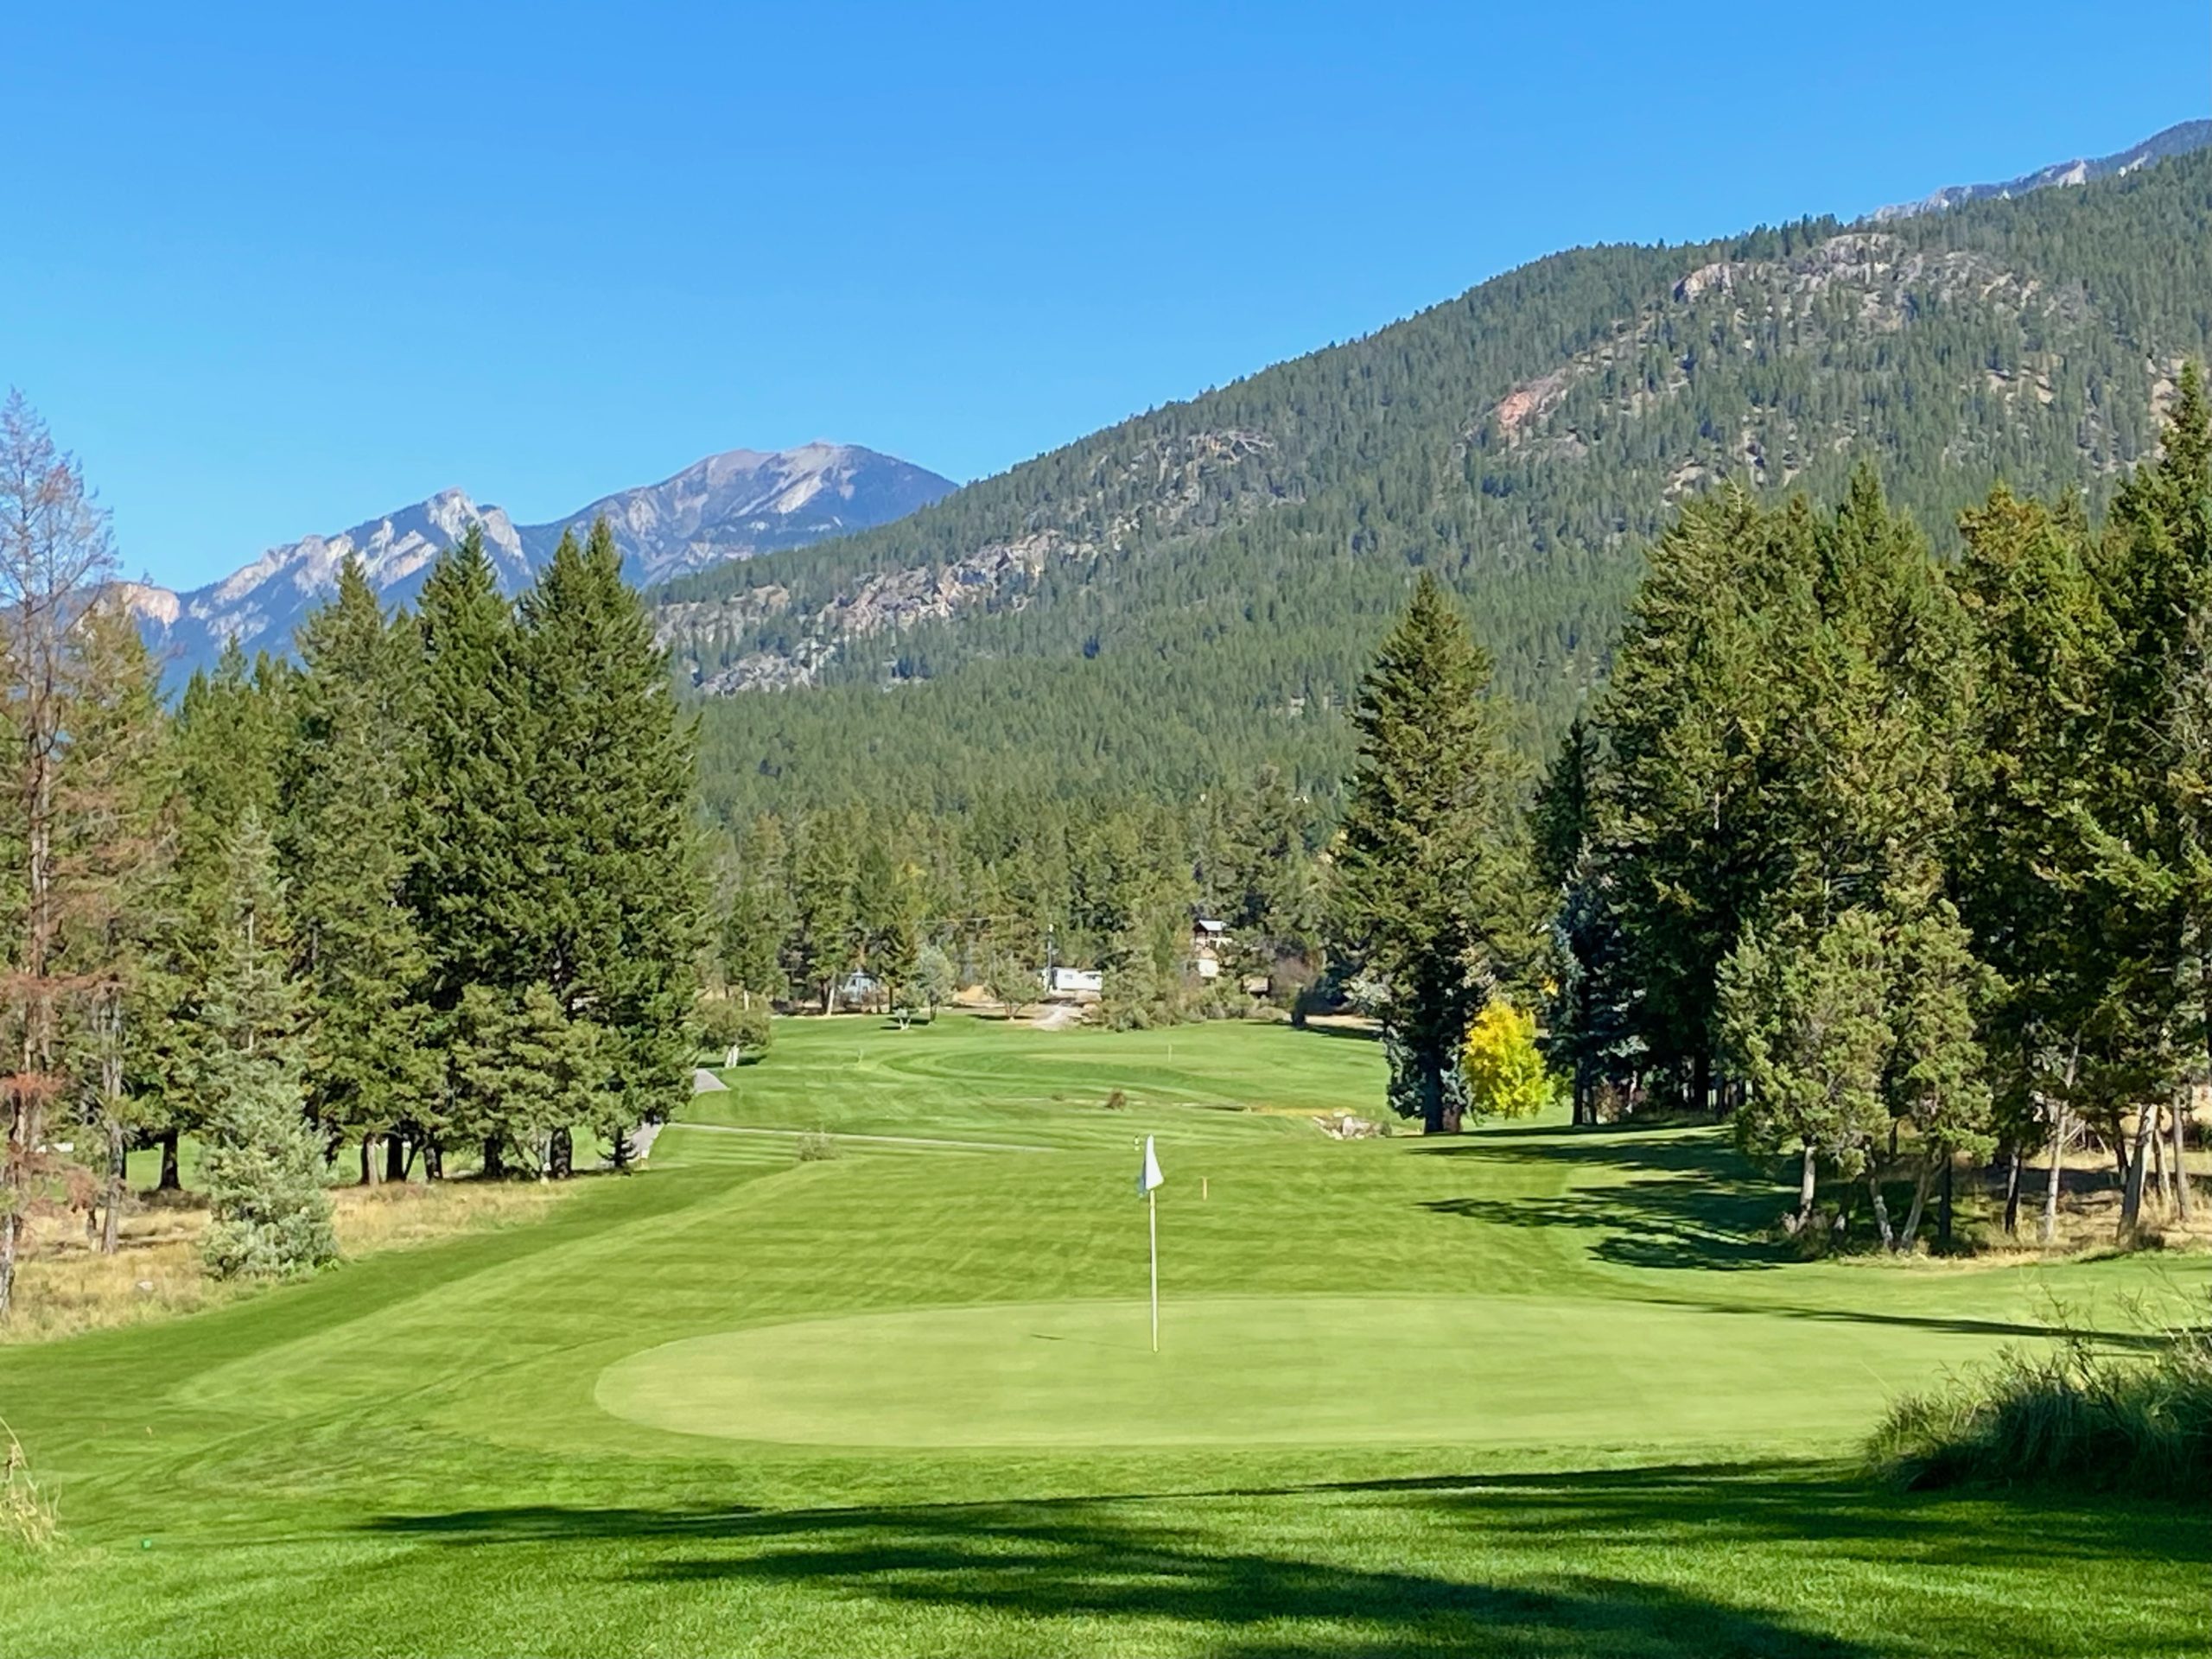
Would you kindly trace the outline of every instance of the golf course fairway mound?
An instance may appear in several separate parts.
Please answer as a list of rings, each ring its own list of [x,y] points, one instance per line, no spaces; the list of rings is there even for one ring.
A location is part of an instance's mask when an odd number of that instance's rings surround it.
[[[1521,1296],[1286,1296],[1179,1300],[1163,1306],[1161,1351],[1152,1353],[1144,1302],[1077,1300],[917,1310],[773,1324],[665,1344],[622,1358],[601,1374],[595,1398],[610,1414],[676,1433],[782,1444],[906,1448],[1465,1443],[1616,1446],[1630,1423],[1637,1446],[1684,1446],[1765,1436],[1846,1439],[1879,1411],[1891,1387],[1987,1352],[1986,1343],[1955,1333],[1806,1321],[1792,1315]]]

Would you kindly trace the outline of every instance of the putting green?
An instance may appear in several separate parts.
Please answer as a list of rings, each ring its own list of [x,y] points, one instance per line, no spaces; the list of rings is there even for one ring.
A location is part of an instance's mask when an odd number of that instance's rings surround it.
[[[933,1309],[775,1324],[669,1343],[622,1358],[601,1374],[595,1396],[602,1409],[633,1421],[678,1433],[786,1444],[912,1448],[1472,1442],[1620,1446],[1627,1424],[1638,1447],[1788,1438],[1797,1446],[1857,1436],[1891,1394],[1989,1351],[1989,1339],[1904,1325],[1632,1301],[1612,1303],[1504,1296],[1289,1296],[1170,1300],[1163,1309],[1162,1351],[1152,1353],[1143,1302],[1067,1301]]]

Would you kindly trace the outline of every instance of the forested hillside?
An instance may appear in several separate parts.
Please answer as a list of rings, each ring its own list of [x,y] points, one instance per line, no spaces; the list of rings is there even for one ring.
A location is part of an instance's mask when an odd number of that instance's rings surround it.
[[[2098,506],[2125,467],[2148,453],[2179,361],[2212,346],[2212,154],[2196,154],[2104,181],[1875,226],[1813,219],[1709,245],[1577,249],[1505,275],[1414,318],[1094,434],[880,530],[707,573],[662,590],[658,626],[703,694],[702,778],[710,806],[734,824],[759,812],[863,803],[878,811],[960,811],[982,797],[1184,800],[1274,760],[1308,793],[1333,792],[1350,759],[1342,708],[1418,569],[1431,569],[1465,603],[1531,748],[1547,744],[1597,683],[1648,544],[1683,499],[1722,479],[1836,498],[1861,460],[1948,552],[1954,517],[2001,477],[2026,491],[2083,490]]]

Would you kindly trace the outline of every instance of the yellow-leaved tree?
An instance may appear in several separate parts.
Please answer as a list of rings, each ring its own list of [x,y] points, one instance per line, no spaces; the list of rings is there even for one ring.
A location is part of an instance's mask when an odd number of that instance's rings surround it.
[[[1488,1001],[1470,1026],[1461,1059],[1471,1110],[1478,1116],[1517,1118],[1534,1116],[1554,1101],[1557,1086],[1535,1042],[1536,1027],[1534,1016],[1495,996]]]

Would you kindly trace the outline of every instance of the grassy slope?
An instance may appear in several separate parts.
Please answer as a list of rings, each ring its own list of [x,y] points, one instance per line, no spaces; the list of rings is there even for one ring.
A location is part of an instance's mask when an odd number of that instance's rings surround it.
[[[1395,1651],[1426,1645],[1509,1654],[2154,1654],[2202,1643],[2203,1523],[2152,1507],[1891,1497],[1844,1478],[1836,1464],[1883,1395],[2044,1321],[2052,1299],[2104,1323],[2159,1273],[2144,1262],[1954,1272],[1786,1262],[1745,1235],[1770,1202],[1715,1179],[1730,1160],[1713,1135],[1497,1130],[1449,1145],[1325,1142],[1288,1110],[1373,1101],[1378,1057],[1361,1041],[1259,1027],[1052,1035],[960,1019],[901,1035],[854,1020],[785,1025],[770,1057],[696,1106],[696,1121],[1038,1145],[1051,1154],[967,1153],[852,1142],[838,1160],[798,1166],[788,1141],[676,1128],[647,1177],[597,1182],[541,1224],[391,1255],[171,1325],[0,1352],[0,1406],[61,1498],[68,1547],[44,1562],[0,1564],[0,1651]],[[1146,1421],[1112,1382],[1065,1361],[1040,1382],[958,1392],[964,1354],[1002,1357],[1043,1332],[1120,1341],[1145,1268],[1130,1138],[1163,1136],[1163,1295],[1192,1316],[1160,1410],[1206,1445],[1084,1444],[1086,1410]],[[836,1317],[859,1334],[840,1370],[834,1344],[802,1373],[740,1356],[737,1384],[785,1382],[764,1441],[673,1432],[601,1408],[601,1374],[667,1342],[790,1344],[796,1327],[733,1339],[717,1333]],[[1305,1399],[1350,1426],[1337,1441],[1246,1444]],[[1319,1321],[1306,1365],[1257,1350],[1268,1297],[1286,1318]],[[1008,1412],[1052,1443],[990,1447]],[[854,1420],[874,1447],[822,1445]]]

